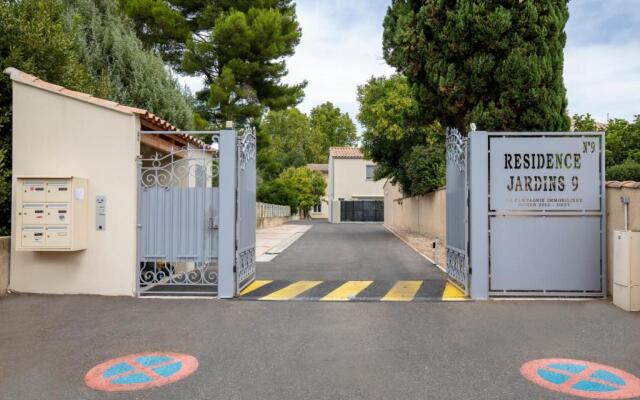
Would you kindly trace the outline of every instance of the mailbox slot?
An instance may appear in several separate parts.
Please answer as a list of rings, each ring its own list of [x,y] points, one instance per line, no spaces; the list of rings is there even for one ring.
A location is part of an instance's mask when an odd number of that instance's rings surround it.
[[[46,214],[45,223],[48,225],[62,225],[69,224],[70,218],[69,208],[69,204],[47,204],[46,209]]]
[[[46,243],[47,247],[68,247],[70,244],[70,237],[69,233],[68,226],[49,226],[45,228],[46,234]]]
[[[45,204],[23,204],[22,211],[21,210],[22,224],[25,225],[37,225],[45,223]]]
[[[69,181],[50,181],[47,183],[46,198],[46,202],[67,202],[71,200],[71,189]]]
[[[22,184],[22,202],[44,202],[46,198],[46,186],[44,181],[25,180]]]
[[[22,230],[22,246],[29,248],[39,247],[43,247],[45,243],[45,232],[44,227],[40,226],[41,227],[24,227]]]

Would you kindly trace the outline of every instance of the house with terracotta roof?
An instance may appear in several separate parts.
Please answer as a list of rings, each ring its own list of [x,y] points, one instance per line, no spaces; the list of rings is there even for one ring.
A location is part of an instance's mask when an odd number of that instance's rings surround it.
[[[184,149],[188,152],[196,151],[214,158],[217,150],[196,137],[180,133],[178,128],[146,110],[127,106],[55,85],[13,68],[4,71],[12,79],[13,105],[13,143],[12,147],[13,169],[12,238],[10,289],[19,292],[44,293],[75,293],[113,295],[132,295],[136,292],[137,232],[139,174],[145,163],[160,163],[163,155],[170,154],[173,159],[174,149]],[[56,215],[60,220],[28,215],[31,209],[24,211],[26,182],[43,191],[45,187],[72,180],[83,182],[81,186],[64,187],[64,202],[59,207],[84,203],[75,221],[65,225],[63,214]],[[51,252],[25,251],[21,247],[38,247],[46,243],[47,232],[54,229],[61,248]],[[81,251],[62,251],[80,237],[82,241]],[[44,201],[27,205],[42,212],[51,206]],[[141,131],[159,131],[167,134],[141,134]],[[79,218],[86,219],[81,227],[74,225]],[[191,156],[175,155],[186,161]]]
[[[353,206],[356,210],[360,207],[366,208],[372,205],[381,207],[384,196],[384,180],[374,181],[374,175],[376,164],[372,161],[366,159],[362,151],[356,147],[331,147],[329,152],[328,175],[329,222],[340,222],[345,220],[344,216],[345,206],[349,209]],[[380,219],[374,215],[380,215],[380,210],[375,210],[370,214],[365,211],[355,219],[361,221],[376,221]]]

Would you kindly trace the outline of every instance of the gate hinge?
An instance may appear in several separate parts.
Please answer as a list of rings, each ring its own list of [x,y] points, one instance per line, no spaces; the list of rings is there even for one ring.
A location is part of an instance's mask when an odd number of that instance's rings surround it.
[[[468,270],[469,276],[472,272],[472,268],[470,266]]]

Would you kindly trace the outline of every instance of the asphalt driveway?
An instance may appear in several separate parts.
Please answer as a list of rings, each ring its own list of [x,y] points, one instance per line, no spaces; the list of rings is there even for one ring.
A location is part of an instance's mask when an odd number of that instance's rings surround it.
[[[257,264],[257,279],[286,280],[290,281],[303,280],[325,280],[329,281],[348,280],[381,280],[385,281],[406,280],[425,280],[444,279],[444,273],[397,238],[380,224],[359,223],[331,224],[325,221],[302,221],[298,224],[311,224],[312,228],[285,250],[270,262]]]

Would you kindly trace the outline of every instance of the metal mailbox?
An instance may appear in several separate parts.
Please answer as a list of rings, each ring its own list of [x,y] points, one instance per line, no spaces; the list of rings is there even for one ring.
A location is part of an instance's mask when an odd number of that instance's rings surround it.
[[[75,177],[40,177],[17,177],[17,199],[16,234],[21,239],[16,241],[16,251],[74,251],[86,249],[87,225],[87,179]]]

